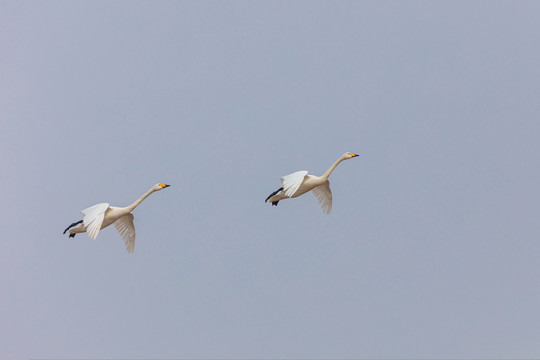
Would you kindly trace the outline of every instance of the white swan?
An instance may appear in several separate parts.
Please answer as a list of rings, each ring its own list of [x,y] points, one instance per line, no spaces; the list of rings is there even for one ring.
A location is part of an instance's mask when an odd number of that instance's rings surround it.
[[[313,192],[324,212],[328,214],[332,211],[332,194],[330,188],[328,179],[330,175],[339,163],[344,160],[359,156],[353,153],[348,152],[344,154],[321,176],[308,175],[308,171],[298,171],[282,177],[281,179],[282,187],[268,196],[265,202],[270,201],[273,206],[277,206],[278,202],[285,199],[298,197],[309,191]]]
[[[95,240],[100,230],[112,224],[113,224],[124,241],[128,252],[133,254],[135,242],[135,230],[133,222],[134,217],[131,213],[144,199],[154,192],[158,191],[170,186],[165,184],[156,184],[132,204],[126,207],[115,207],[111,206],[107,203],[101,203],[82,210],[83,219],[70,225],[64,230],[64,234],[69,230],[69,238],[73,237],[78,233],[88,232],[88,236],[92,239]],[[69,229],[79,224],[80,226],[70,230]]]

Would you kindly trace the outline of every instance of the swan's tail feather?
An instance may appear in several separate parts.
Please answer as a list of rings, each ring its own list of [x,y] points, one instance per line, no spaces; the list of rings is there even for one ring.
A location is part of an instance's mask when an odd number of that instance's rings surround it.
[[[63,233],[64,234],[71,228],[82,223],[83,221],[84,220],[80,220],[80,221],[73,223],[66,228]],[[70,234],[70,237],[74,237],[76,235],[74,234]]]
[[[273,196],[280,192],[282,189],[283,191],[283,187],[280,188],[272,193],[266,198],[265,203]],[[280,200],[272,202],[272,205],[276,206],[279,201]]]

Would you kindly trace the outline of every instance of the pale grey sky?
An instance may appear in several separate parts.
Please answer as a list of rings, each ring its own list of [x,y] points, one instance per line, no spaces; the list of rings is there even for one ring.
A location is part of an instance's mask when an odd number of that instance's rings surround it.
[[[540,358],[540,150],[540,93],[539,2],[464,2],[364,2],[356,1],[186,2],[4,1],[0,3],[0,135],[2,200],[0,204],[0,358],[61,358]],[[94,242],[84,234],[71,239],[61,233],[67,225],[81,218],[79,210],[100,202],[126,206],[159,181],[173,186],[153,195],[134,211],[137,238],[134,255],[129,255],[114,228],[105,228]],[[346,150],[360,154],[360,158],[342,162],[330,178],[334,201],[332,214],[324,215],[311,193],[271,208],[263,199],[280,186],[279,177],[301,169],[319,175]]]

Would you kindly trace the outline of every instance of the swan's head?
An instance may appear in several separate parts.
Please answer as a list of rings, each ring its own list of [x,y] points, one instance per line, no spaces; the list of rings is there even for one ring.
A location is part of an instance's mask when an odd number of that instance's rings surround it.
[[[170,186],[171,185],[161,184],[163,183],[159,183],[153,186],[154,191],[158,191]]]
[[[351,159],[351,158],[359,156],[359,155],[349,152],[345,153],[342,157],[345,159]]]

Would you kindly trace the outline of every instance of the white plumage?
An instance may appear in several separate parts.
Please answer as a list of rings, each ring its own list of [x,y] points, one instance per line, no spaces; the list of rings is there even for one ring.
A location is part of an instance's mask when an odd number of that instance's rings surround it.
[[[305,179],[308,174],[308,171],[297,171],[297,172],[284,176],[280,179],[283,187],[284,192],[286,197],[292,197],[298,190],[300,186]]]
[[[330,184],[328,180],[321,185],[320,185],[312,189],[312,192],[318,201],[323,211],[327,214],[331,213],[332,207],[332,194],[330,188]]]
[[[323,211],[328,215],[332,209],[332,195],[328,179],[330,175],[339,163],[344,160],[359,156],[353,153],[345,153],[321,176],[308,175],[308,171],[298,171],[282,177],[281,179],[282,187],[268,196],[265,202],[270,201],[275,207],[280,200],[297,197],[311,190],[318,201]]]
[[[109,209],[109,203],[100,203],[80,211],[83,216],[83,226],[86,227],[86,231],[91,239],[95,240],[101,228],[105,216],[105,212]],[[70,232],[70,234],[75,232]]]
[[[128,214],[121,217],[113,223],[116,229],[119,233],[125,243],[126,248],[129,253],[131,253],[134,251],[135,241],[135,229],[133,221],[135,216],[131,213]]]
[[[112,224],[113,224],[125,243],[126,248],[129,253],[133,253],[135,244],[135,229],[133,221],[134,217],[131,212],[147,197],[154,192],[158,191],[170,186],[163,184],[156,184],[132,204],[126,207],[115,207],[111,206],[107,203],[100,203],[80,211],[83,216],[83,220],[72,224],[64,230],[64,234],[69,230],[69,237],[73,237],[78,233],[82,233],[87,232],[89,237],[94,241],[97,237],[100,230]],[[70,230],[68,229],[80,224],[81,225]]]

